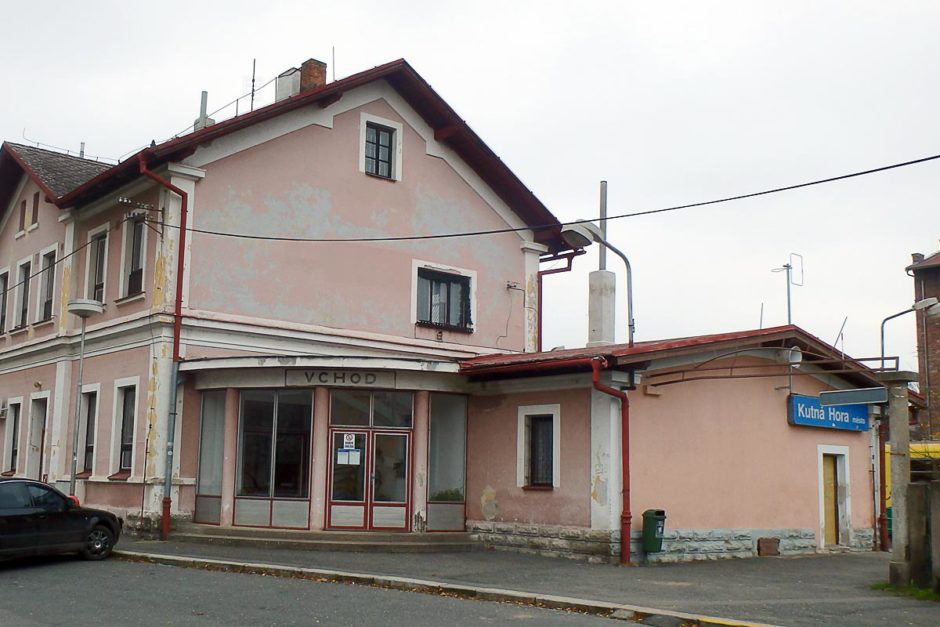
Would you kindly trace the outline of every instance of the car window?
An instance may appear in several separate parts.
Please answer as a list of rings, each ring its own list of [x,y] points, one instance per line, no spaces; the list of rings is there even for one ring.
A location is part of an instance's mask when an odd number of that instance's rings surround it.
[[[58,493],[44,486],[32,484],[28,484],[27,488],[32,501],[33,506],[51,511],[61,511],[65,509],[65,501]]]
[[[23,483],[15,482],[5,482],[0,484],[0,510],[4,510],[27,509],[32,507],[30,496]]]

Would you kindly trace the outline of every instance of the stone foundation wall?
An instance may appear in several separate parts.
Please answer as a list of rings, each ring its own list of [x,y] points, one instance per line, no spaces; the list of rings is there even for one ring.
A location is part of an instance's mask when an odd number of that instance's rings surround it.
[[[637,563],[666,563],[721,559],[758,557],[757,544],[760,538],[779,538],[779,555],[784,556],[807,555],[817,553],[816,532],[811,529],[748,529],[670,530],[664,532],[662,552],[646,554],[642,548],[642,533],[634,530],[631,545],[632,562]],[[582,560],[594,563],[618,563],[620,553],[620,533],[581,528],[532,524],[477,521],[467,521],[467,528],[472,538],[490,548]],[[843,546],[843,550],[872,550],[873,532],[868,528],[852,529],[851,540]]]
[[[619,559],[619,532],[592,530],[587,528],[531,524],[478,521],[468,520],[466,524],[473,540],[481,542],[489,548],[573,559],[583,560],[593,563],[606,563]]]

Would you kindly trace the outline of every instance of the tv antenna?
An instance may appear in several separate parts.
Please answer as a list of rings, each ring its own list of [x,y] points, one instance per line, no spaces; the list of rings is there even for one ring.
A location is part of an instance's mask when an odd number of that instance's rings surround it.
[[[804,286],[803,259],[802,255],[795,253],[790,253],[789,261],[781,267],[775,268],[770,271],[775,272],[786,272],[787,300],[787,324],[792,326],[792,314],[791,285],[800,286]]]

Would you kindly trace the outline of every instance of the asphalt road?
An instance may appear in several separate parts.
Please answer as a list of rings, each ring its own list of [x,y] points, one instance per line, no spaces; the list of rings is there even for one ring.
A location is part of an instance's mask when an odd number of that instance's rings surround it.
[[[538,626],[619,624],[599,617],[506,604],[476,601],[359,586],[206,571],[121,561],[87,562],[68,557],[0,563],[0,626],[13,627],[43,625],[203,625],[409,625],[413,626],[519,624]]]

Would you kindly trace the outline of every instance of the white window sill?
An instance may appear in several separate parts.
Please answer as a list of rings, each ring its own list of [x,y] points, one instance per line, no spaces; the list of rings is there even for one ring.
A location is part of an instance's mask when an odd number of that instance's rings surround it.
[[[14,336],[19,335],[24,333],[28,330],[28,326],[24,325],[24,326],[17,327],[10,330],[9,333],[10,336]]]
[[[115,301],[115,305],[119,307],[126,304],[131,303],[138,301],[144,300],[146,296],[146,292],[142,292],[128,296],[123,297]]]
[[[32,224],[27,227],[26,231],[27,233],[32,231],[38,228],[38,222]]]
[[[20,239],[25,236],[26,232],[25,230],[20,230],[15,233],[14,238],[16,240]]]
[[[55,317],[51,317],[44,320],[37,321],[32,324],[32,326],[34,329],[43,327],[51,325],[55,322]]]

